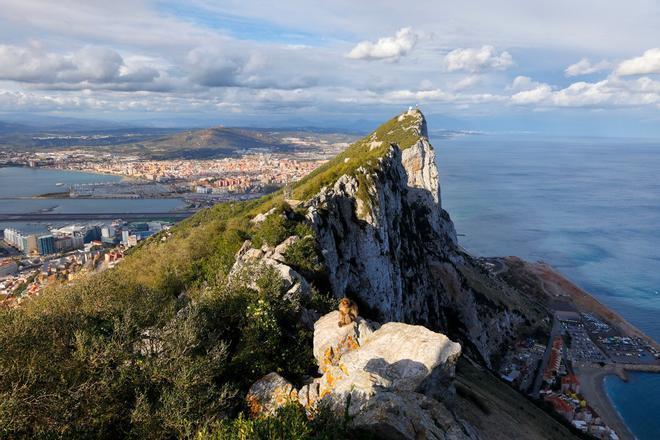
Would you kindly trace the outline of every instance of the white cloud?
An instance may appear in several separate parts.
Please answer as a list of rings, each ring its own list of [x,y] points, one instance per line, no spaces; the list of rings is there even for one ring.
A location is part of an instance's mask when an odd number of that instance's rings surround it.
[[[515,104],[520,105],[524,105],[535,104],[540,103],[547,99],[552,93],[552,88],[547,84],[539,84],[539,85],[529,90],[518,92],[511,96],[511,101]]]
[[[592,108],[625,107],[652,105],[660,103],[660,82],[644,77],[631,81],[622,80],[615,77],[611,77],[604,80],[595,82],[587,82],[581,81],[573,83],[563,89],[555,90],[549,85],[544,83],[539,83],[533,88],[516,93],[511,96],[511,103],[518,105],[535,105],[539,107],[588,107]]]
[[[22,83],[35,84],[47,88],[58,88],[75,89],[96,88],[104,83],[109,89],[129,84],[147,84],[152,83],[161,75],[159,71],[150,66],[144,61],[127,63],[117,51],[108,48],[88,46],[74,52],[64,53],[49,52],[40,43],[33,43],[25,47],[6,45],[0,45],[0,80],[7,80]]]
[[[621,62],[615,71],[616,74],[620,76],[660,73],[660,48],[653,48],[644,52],[642,56],[637,57]]]
[[[519,91],[528,90],[538,87],[541,83],[534,81],[529,77],[525,76],[518,76],[514,78],[514,79],[508,89],[515,91]]]
[[[407,55],[414,47],[418,38],[417,34],[409,27],[401,28],[393,37],[384,37],[373,43],[369,41],[363,41],[357,44],[346,56],[352,59],[372,60],[383,59],[396,60],[403,56]]]
[[[480,48],[455,49],[448,53],[444,58],[446,69],[451,72],[461,70],[471,72],[478,72],[490,69],[503,70],[514,64],[511,55],[505,51],[497,54],[493,46],[485,45]]]
[[[586,75],[602,71],[611,67],[611,65],[607,60],[602,60],[596,63],[592,63],[588,58],[582,58],[581,60],[567,67],[564,72],[567,77]]]
[[[452,87],[454,90],[459,91],[471,88],[478,84],[482,81],[482,77],[478,75],[469,75],[456,82]]]

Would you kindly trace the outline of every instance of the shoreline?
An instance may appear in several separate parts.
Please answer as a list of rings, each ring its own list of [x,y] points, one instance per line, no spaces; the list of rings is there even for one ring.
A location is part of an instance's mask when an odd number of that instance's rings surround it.
[[[623,335],[630,337],[638,337],[656,350],[660,349],[660,345],[657,341],[629,322],[618,313],[601,302],[593,295],[580,287],[550,265],[541,261],[531,263],[517,257],[506,257],[501,258],[507,270],[511,270],[516,264],[520,264],[518,269],[523,273],[532,274],[540,283],[541,288],[550,300],[555,300],[573,307],[574,311],[582,313],[593,313],[605,322],[616,329]],[[627,371],[647,372],[660,374],[660,361],[656,360],[651,363],[609,363],[602,366],[598,364],[573,365],[574,371],[579,380],[581,388],[580,393],[601,417],[605,424],[614,429],[621,439],[636,439],[626,421],[605,389],[605,377],[609,375],[615,375],[625,382],[629,381]]]
[[[660,374],[660,366],[656,365],[620,364],[608,364],[602,367],[590,366],[580,367],[576,367],[576,375],[580,381],[581,387],[581,393],[589,403],[599,414],[603,420],[619,434],[621,439],[636,439],[622,414],[618,410],[615,403],[605,389],[605,378],[611,375],[616,376],[624,382],[628,382],[628,372],[642,372]]]
[[[598,413],[603,421],[609,426],[614,429],[621,440],[634,440],[636,438],[628,426],[614,403],[605,390],[604,380],[607,375],[616,375],[621,377],[620,373],[614,365],[607,365],[603,367],[582,367],[576,370],[577,376],[580,381],[581,387],[581,393],[589,403]]]

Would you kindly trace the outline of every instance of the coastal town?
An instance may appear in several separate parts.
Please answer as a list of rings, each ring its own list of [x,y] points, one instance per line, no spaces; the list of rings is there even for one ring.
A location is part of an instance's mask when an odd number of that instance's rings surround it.
[[[289,144],[299,146],[298,150],[281,153],[248,149],[230,157],[201,160],[174,159],[168,160],[150,160],[134,155],[92,152],[86,149],[76,149],[33,151],[0,151],[0,166],[14,166],[83,172],[120,176],[119,180],[66,185],[58,182],[56,191],[36,196],[32,198],[69,199],[120,199],[171,198],[183,200],[185,206],[179,214],[189,215],[197,210],[223,201],[242,200],[259,197],[302,178],[346,146],[343,142],[332,143],[322,140],[311,141],[304,138],[286,138]],[[19,228],[9,227],[0,230],[0,304],[12,306],[38,294],[50,283],[71,280],[84,273],[106,269],[118,263],[126,251],[142,240],[169,229],[173,223],[156,219],[145,213],[142,221],[115,219],[42,226],[39,232],[25,232]],[[18,218],[48,216],[49,212],[43,211],[33,214],[18,215]]]
[[[36,168],[40,167],[121,176],[123,180],[112,182],[102,182],[63,186],[55,192],[41,195],[42,197],[63,198],[183,198],[191,208],[208,206],[216,202],[242,198],[257,197],[284,185],[298,180],[325,162],[328,152],[273,153],[269,152],[249,152],[238,156],[204,160],[146,160],[139,157],[108,153],[91,153],[85,150],[55,150],[43,152],[0,152],[0,163]],[[344,144],[333,144],[330,149],[331,153],[343,148]]]
[[[170,223],[161,221],[139,222],[129,222],[118,219],[108,223],[100,223],[88,225],[75,224],[53,229],[44,234],[27,234],[15,229],[7,228],[1,231],[0,250],[0,306],[12,307],[34,296],[38,296],[45,287],[54,283],[71,281],[83,274],[107,269],[112,267],[122,260],[125,252],[146,238],[159,233],[166,239]]]
[[[552,298],[553,317],[549,323],[551,330],[547,337],[526,337],[517,341],[501,360],[499,367],[500,377],[522,393],[537,401],[542,406],[560,416],[579,430],[596,438],[614,440],[633,437],[604,394],[602,379],[606,374],[617,374],[623,381],[627,380],[627,371],[639,371],[660,372],[660,350],[655,342],[639,333],[624,322],[616,322],[599,315],[604,314],[605,308],[591,298],[587,303],[576,286],[564,286]],[[516,261],[513,265],[510,259],[481,259],[482,263],[492,276],[506,275],[516,271]],[[541,277],[546,286],[557,287],[554,276]],[[537,274],[546,275],[547,266],[541,265],[541,269]]]

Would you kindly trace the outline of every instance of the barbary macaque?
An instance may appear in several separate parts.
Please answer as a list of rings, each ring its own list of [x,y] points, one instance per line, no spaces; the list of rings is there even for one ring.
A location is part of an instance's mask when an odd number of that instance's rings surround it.
[[[344,298],[340,299],[339,306],[340,317],[338,325],[340,327],[351,324],[354,320],[355,321],[358,315],[358,307],[356,303],[345,296]]]

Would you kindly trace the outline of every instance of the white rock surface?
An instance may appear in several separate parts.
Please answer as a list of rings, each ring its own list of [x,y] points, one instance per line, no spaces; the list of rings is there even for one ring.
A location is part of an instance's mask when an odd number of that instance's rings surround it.
[[[297,401],[298,395],[292,384],[277,373],[273,372],[265,376],[253,384],[247,394],[246,401],[250,414],[254,417],[258,417],[273,414],[280,407],[291,401]]]
[[[319,194],[304,204],[313,227],[327,268],[333,294],[337,297],[347,296],[357,298],[375,314],[374,318],[384,322],[394,321],[414,323],[437,329],[445,328],[460,315],[462,327],[450,329],[461,333],[488,365],[492,354],[509,341],[514,329],[522,320],[499,305],[482,301],[484,297],[467,285],[461,266],[472,264],[467,256],[458,248],[455,230],[449,216],[442,208],[436,150],[429,144],[424,117],[414,108],[410,113],[419,116],[409,130],[419,135],[417,142],[403,150],[393,145],[374,169],[359,168],[360,179],[352,175],[341,176],[333,185],[323,188]],[[360,190],[360,184],[366,185],[365,191]]]
[[[380,439],[459,439],[472,438],[442,402],[421,393],[431,389],[436,393],[448,393],[456,362],[461,352],[461,346],[445,336],[422,327],[400,323],[387,323],[380,327],[361,318],[350,325],[338,327],[339,311],[322,316],[314,325],[314,353],[323,375],[296,391],[279,375],[272,373],[254,384],[248,396],[248,405],[254,415],[268,414],[294,397],[312,415],[320,405],[328,405],[340,415],[348,413],[353,427],[367,430]],[[433,381],[434,387],[427,387],[429,379]]]

